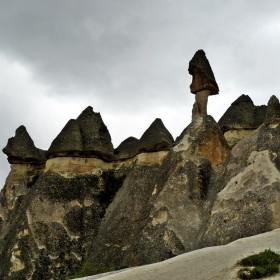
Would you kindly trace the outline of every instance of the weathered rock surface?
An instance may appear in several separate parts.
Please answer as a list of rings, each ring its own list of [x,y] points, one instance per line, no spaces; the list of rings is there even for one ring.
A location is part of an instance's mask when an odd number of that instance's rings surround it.
[[[139,140],[137,138],[133,137],[129,137],[122,142],[121,142],[119,146],[115,149],[114,153],[120,158],[131,158],[137,154],[138,152],[138,148],[137,148]]]
[[[63,130],[54,146],[60,146],[61,152],[58,157],[48,158],[46,165],[24,164],[12,164],[10,174],[0,195],[0,279],[8,280],[21,279],[65,279],[80,268],[83,263],[92,262],[98,266],[113,267],[122,265],[133,266],[156,262],[207,246],[226,244],[241,237],[251,236],[280,227],[280,148],[279,103],[277,97],[272,97],[268,103],[267,113],[262,125],[238,142],[231,151],[219,126],[211,116],[200,116],[196,102],[193,108],[192,122],[173,143],[173,139],[160,120],[156,120],[139,140],[132,138],[126,140],[118,148],[110,159],[106,160],[102,151],[92,154],[93,145],[86,152],[84,139],[93,134],[92,130],[81,130],[82,126],[88,127],[88,122],[80,124],[78,119],[70,121]],[[96,116],[92,113],[92,109],[87,109],[81,118],[93,120]],[[244,95],[233,106],[238,106],[242,103],[252,103]],[[67,145],[67,151],[61,149]],[[70,150],[74,156],[66,153]],[[125,156],[117,160],[118,155]],[[74,139],[68,143],[68,138]]]
[[[54,139],[48,151],[48,155],[54,157],[60,155],[65,155],[68,153],[72,155],[78,155],[82,153],[83,151],[83,140],[78,121],[72,119],[68,121],[68,122],[57,137]]]
[[[166,128],[163,123],[161,119],[157,118],[144,133],[139,140],[133,137],[128,138],[121,143],[115,151],[115,159],[124,159],[133,157],[139,153],[148,152],[152,152],[168,150],[172,148],[174,140],[171,134]]]
[[[263,251],[269,248],[275,252],[279,252],[280,230],[278,229],[273,231],[251,237],[240,239],[227,245],[221,246],[210,247],[187,253],[165,261],[149,265],[132,268],[122,272],[116,271],[109,275],[98,275],[91,277],[80,278],[77,280],[91,280],[95,279],[106,280],[129,280],[133,279],[138,280],[152,280],[156,279],[161,280],[171,279],[176,280],[187,280],[191,279],[200,280],[236,280],[238,271],[243,267],[237,265],[238,261],[246,257]],[[265,277],[266,280],[276,280],[280,278],[279,273],[274,276]]]
[[[82,112],[76,120],[70,120],[62,130],[58,136],[54,139],[48,151],[48,156],[49,158],[65,156],[75,156],[98,157],[106,159],[111,159],[113,156],[113,146],[111,142],[111,137],[107,128],[102,119],[100,114],[93,112],[93,108],[89,106]]]
[[[3,150],[3,151],[8,157],[9,164],[10,163],[27,163],[40,164],[45,163],[46,159],[45,155],[46,151],[36,148],[33,141],[27,131],[25,127],[23,125],[19,127],[16,130],[15,136],[8,139],[8,142],[6,146]]]
[[[243,138],[248,135],[254,130],[258,128],[263,122],[266,114],[266,106],[262,105],[263,106],[255,106],[253,102],[249,96],[243,94],[235,100],[220,119],[218,122],[224,134],[226,139],[228,142],[230,147],[232,147],[237,143]]]
[[[190,86],[191,92],[194,93],[205,90],[209,90],[210,91],[210,95],[218,94],[219,90],[219,88],[216,82],[213,71],[212,70],[209,62],[203,50],[198,50],[190,61],[189,64],[189,72],[193,77],[192,83]]]
[[[97,236],[93,243],[91,256],[94,262],[98,261],[108,266],[113,264],[136,265],[163,260],[190,250],[196,249],[198,245],[199,233],[202,229],[204,220],[203,213],[203,207],[209,188],[212,170],[211,162],[214,166],[224,162],[229,152],[229,148],[218,125],[210,115],[201,119],[200,123],[191,123],[182,134],[176,146],[171,149],[161,165],[135,167],[129,174],[122,188],[110,205],[102,222]],[[207,146],[214,151],[210,153],[205,147]]]
[[[123,182],[117,180],[113,171],[103,171],[100,176],[93,174],[80,174],[69,177],[50,171],[46,172],[39,178],[34,186],[23,198],[20,205],[20,210],[17,214],[13,216],[14,220],[9,229],[6,229],[6,235],[2,247],[0,258],[1,263],[0,276],[1,279],[57,279],[66,274],[73,273],[80,265],[87,255],[93,239],[97,232],[104,211],[103,201],[100,197],[107,184],[120,184]]]
[[[225,165],[223,172],[219,175],[221,179],[220,191],[218,194],[213,206],[209,223],[203,238],[202,244],[213,245],[225,244],[239,238],[265,232],[280,227],[280,220],[278,207],[280,203],[280,174],[279,170],[280,130],[280,126],[275,121],[280,111],[273,109],[278,102],[273,96],[268,103],[267,114],[263,124],[259,128],[243,139],[233,148]],[[270,124],[273,119],[273,125]]]

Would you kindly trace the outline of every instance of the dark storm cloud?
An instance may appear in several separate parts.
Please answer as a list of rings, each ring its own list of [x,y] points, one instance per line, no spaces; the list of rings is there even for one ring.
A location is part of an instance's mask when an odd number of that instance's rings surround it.
[[[104,97],[109,106],[127,102],[136,106],[144,99],[148,102],[172,101],[173,97],[170,93],[176,91],[181,93],[188,87],[189,79],[187,71],[188,62],[197,48],[204,48],[212,60],[223,67],[222,73],[227,66],[228,76],[234,74],[245,84],[254,77],[251,68],[258,65],[259,50],[266,45],[256,38],[260,28],[270,18],[277,14],[278,4],[271,0],[264,4],[259,1],[165,1],[160,0],[146,1],[103,1],[3,1],[1,8],[1,19],[0,42],[1,49],[32,66],[38,78],[54,87],[53,94],[85,94],[89,93]],[[229,60],[230,65],[222,63]],[[258,21],[253,19],[259,14]],[[230,55],[232,60],[223,56]],[[244,72],[239,74],[231,71]]]
[[[188,63],[197,49],[204,49],[209,60],[220,88],[220,95],[209,99],[209,113],[218,119],[231,103],[241,94],[249,94],[256,104],[265,104],[272,94],[278,95],[280,88],[280,81],[277,74],[280,70],[280,22],[279,18],[280,6],[277,1],[239,0],[202,0],[198,1],[184,0],[96,0],[86,1],[60,0],[8,1],[0,0],[0,84],[0,128],[2,132],[0,143],[3,147],[19,125],[25,124],[37,146],[47,149],[53,139],[70,118],[75,118],[88,105],[92,105],[96,111],[100,111],[116,145],[126,137],[131,135],[139,137],[156,117],[161,117],[175,138],[188,125],[194,96],[188,92],[191,77],[188,73]],[[0,170],[7,169],[3,158],[0,164]]]

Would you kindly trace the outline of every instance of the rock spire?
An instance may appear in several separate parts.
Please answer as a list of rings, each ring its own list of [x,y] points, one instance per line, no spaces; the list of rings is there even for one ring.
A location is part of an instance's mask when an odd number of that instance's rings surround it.
[[[219,88],[217,84],[212,70],[209,62],[203,50],[198,50],[190,61],[189,64],[189,72],[193,78],[191,83],[190,88],[191,93],[196,94],[196,100],[198,108],[198,111],[201,116],[207,116],[207,103],[209,95],[214,95],[219,93]]]
[[[24,163],[43,164],[46,160],[45,155],[46,151],[39,149],[35,146],[33,141],[26,129],[25,126],[22,125],[16,129],[15,136],[8,139],[8,142],[6,146],[2,151],[8,156],[8,161],[12,164]]]
[[[265,125],[275,125],[280,123],[280,106],[278,98],[276,96],[272,95],[269,100],[268,102],[265,119],[264,122]]]

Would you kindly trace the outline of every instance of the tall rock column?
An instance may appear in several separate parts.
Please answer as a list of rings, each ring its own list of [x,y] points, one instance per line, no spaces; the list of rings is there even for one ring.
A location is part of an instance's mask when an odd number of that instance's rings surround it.
[[[209,62],[203,50],[198,50],[190,61],[189,64],[189,73],[194,77],[190,86],[191,93],[196,94],[196,101],[198,108],[199,113],[202,117],[207,115],[207,104],[209,95],[214,95],[219,93],[219,88],[217,84],[212,70]]]

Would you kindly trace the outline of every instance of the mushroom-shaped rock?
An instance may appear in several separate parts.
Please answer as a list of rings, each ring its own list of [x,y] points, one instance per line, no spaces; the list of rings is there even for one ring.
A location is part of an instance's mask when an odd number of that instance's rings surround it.
[[[138,148],[137,148],[139,140],[137,138],[133,137],[129,137],[122,142],[120,144],[115,150],[114,152],[117,156],[117,158],[130,158],[134,156],[138,153]]]
[[[276,125],[280,123],[280,106],[278,98],[276,96],[272,95],[269,100],[267,107],[266,114],[264,122],[265,125]]]
[[[15,136],[8,139],[8,142],[6,146],[2,151],[8,156],[9,163],[14,164],[24,163],[39,164],[44,164],[46,160],[45,153],[47,153],[43,150],[39,149],[35,146],[33,141],[27,131],[23,125],[16,129]]]
[[[156,151],[167,150],[173,147],[173,144],[174,140],[172,136],[168,130],[166,128],[163,123],[161,119],[157,118],[144,133],[140,139],[138,143],[138,146],[139,152],[144,152],[149,151],[147,152]]]
[[[255,106],[253,102],[249,96],[243,94],[235,100],[220,119],[218,123],[226,138],[228,142],[231,147],[233,146],[243,138],[248,135],[254,130],[256,129],[263,123],[265,115],[266,110],[266,106],[262,105],[263,106]]]
[[[189,72],[193,77],[192,82],[190,86],[191,93],[196,94],[196,101],[198,104],[199,115],[203,116],[207,115],[207,103],[209,95],[214,95],[219,93],[219,88],[217,84],[212,70],[209,62],[203,50],[198,50],[190,61],[189,64]]]
[[[95,113],[92,107],[88,106],[79,116],[77,119],[81,132],[83,140],[83,148],[84,152],[89,154],[93,152],[102,155],[114,154],[113,153],[114,150],[111,141],[111,137],[109,132],[101,117],[100,113]]]
[[[48,155],[50,158],[60,156],[70,156],[68,155],[74,156],[75,154],[79,155],[83,150],[83,141],[78,121],[72,119],[68,121],[68,122],[62,130],[58,135],[53,141],[48,151]]]

